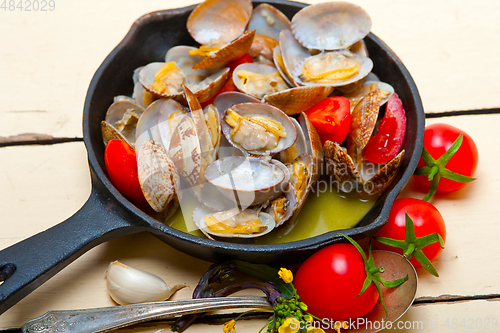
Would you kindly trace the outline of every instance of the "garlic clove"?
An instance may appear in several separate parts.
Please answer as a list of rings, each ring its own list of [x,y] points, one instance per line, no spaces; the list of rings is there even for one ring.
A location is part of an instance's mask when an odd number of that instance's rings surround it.
[[[186,285],[176,285],[171,287],[163,280],[159,277],[153,274],[128,266],[118,261],[111,262],[106,272],[107,286],[108,292],[111,298],[117,303],[121,305],[148,302],[163,301],[168,299],[178,290],[186,287]]]

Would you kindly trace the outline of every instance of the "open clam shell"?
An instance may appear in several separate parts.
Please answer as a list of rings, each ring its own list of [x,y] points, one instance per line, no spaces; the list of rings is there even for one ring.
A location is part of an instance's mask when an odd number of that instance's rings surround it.
[[[170,145],[168,151],[169,156],[175,165],[181,177],[191,186],[196,186],[203,183],[202,155],[199,140],[194,122],[191,117],[183,117],[175,129],[171,138]]]
[[[234,202],[240,207],[244,208],[260,204],[277,197],[287,188],[290,177],[288,171],[279,161],[267,161],[253,157],[231,156],[216,160],[206,167],[204,176],[206,180],[215,186],[225,197]]]
[[[360,175],[363,181],[360,185],[363,189],[362,192],[368,195],[376,195],[381,193],[387,188],[397,175],[398,170],[402,162],[404,156],[405,150],[402,150],[399,154],[387,163],[381,167],[379,164],[377,167],[378,171],[374,174],[373,173],[374,168],[373,167],[373,162],[368,165],[362,165]]]
[[[274,219],[268,214],[263,212],[259,212],[258,216],[264,228],[266,229],[260,232],[248,234],[244,233],[221,233],[215,232],[209,228],[208,228],[204,217],[214,213],[214,212],[204,207],[198,207],[193,210],[192,216],[195,223],[206,236],[213,239],[211,236],[221,237],[226,238],[238,237],[239,238],[253,238],[262,236],[268,233],[273,230],[276,226]]]
[[[170,99],[165,99],[158,111],[157,118],[158,124],[158,128],[161,138],[164,147],[169,148],[172,136],[175,129],[184,116],[187,118],[188,114],[184,107],[178,102],[174,100]],[[153,119],[150,120],[153,122]]]
[[[107,145],[108,142],[114,139],[120,140],[126,143],[133,149],[135,149],[135,148],[134,144],[130,143],[124,135],[117,129],[112,125],[105,121],[101,121],[101,129],[104,145]]]
[[[311,56],[308,50],[301,45],[295,38],[290,30],[281,30],[279,38],[279,43],[280,51],[278,55],[275,51],[275,64],[277,61],[277,67],[282,69],[282,75],[286,76],[293,86],[299,86],[292,74],[292,72],[302,64],[307,58]]]
[[[231,109],[237,112],[241,116],[253,117],[252,116],[266,117],[281,124],[284,128],[287,136],[279,138],[275,147],[270,149],[261,149],[257,150],[253,149],[245,149],[239,142],[235,142],[231,133],[233,129],[225,120],[228,110],[225,111],[221,121],[223,133],[230,144],[239,149],[245,154],[260,156],[273,155],[290,147],[295,141],[297,137],[297,131],[294,125],[286,114],[277,108],[267,104],[261,103],[240,103],[232,106]],[[256,135],[256,133],[250,133],[250,135],[245,135],[243,140],[252,140],[252,135]]]
[[[159,99],[149,105],[140,118],[137,124],[136,128],[135,139],[135,143],[136,147],[140,147],[144,141],[149,139],[153,140],[157,143],[162,144],[162,139],[159,128],[158,124],[158,120],[161,107],[167,100],[163,99]],[[168,149],[168,146],[163,148]]]
[[[269,206],[266,208],[266,212],[273,217],[276,223],[276,228],[282,225],[288,221],[294,216],[297,209],[298,202],[297,198],[297,194],[295,190],[292,186],[289,186],[286,192],[270,202]],[[284,214],[278,213],[283,210],[285,210]]]
[[[240,92],[225,92],[220,94],[215,98],[214,103],[215,106],[219,112],[221,119],[226,109],[236,104],[245,103],[260,103],[261,101],[256,98]]]
[[[208,44],[216,41],[229,42],[243,34],[252,14],[253,7],[250,0],[206,0],[200,4],[192,11],[187,20],[187,30],[194,40],[201,44]]]
[[[353,111],[355,106],[369,93],[377,89],[380,89],[381,97],[380,105],[383,106],[394,92],[394,88],[389,84],[384,82],[376,81],[369,81],[365,80],[358,89],[350,93],[344,93],[343,96],[349,99],[351,103],[351,111]]]
[[[163,146],[151,140],[147,140],[142,143],[139,149],[137,161],[138,165],[138,176],[140,185],[143,193],[148,203],[156,212],[160,212],[164,211],[175,196],[180,193],[179,177],[173,163],[168,156]]]
[[[236,67],[233,73],[232,78],[235,85],[240,91],[261,99],[265,96],[285,90],[289,87],[288,86],[281,76],[276,68],[272,66],[262,64],[250,63],[245,63]]]
[[[279,33],[283,30],[291,30],[291,23],[287,17],[279,10],[275,7],[269,4],[263,3],[254,8],[248,25],[248,30],[250,31],[255,29],[257,34],[265,35],[277,40],[279,39]]]
[[[316,183],[322,173],[322,169],[324,164],[324,155],[323,146],[320,138],[314,126],[309,119],[306,113],[301,113],[300,118],[299,116],[300,125],[308,143],[307,149],[307,153],[311,154],[312,160],[312,173],[311,180],[312,184]]]
[[[292,30],[296,39],[305,47],[310,49],[325,50],[334,50],[345,49],[362,39],[368,34],[371,28],[371,20],[367,12],[361,7],[351,3],[339,1],[328,2],[320,3],[305,7],[295,14],[291,22]]]
[[[108,109],[106,114],[105,121],[110,124],[122,134],[132,146],[135,142],[136,125],[139,119],[143,113],[144,109],[129,98],[120,98],[119,100],[114,102]]]
[[[301,113],[330,95],[333,92],[334,88],[325,86],[316,85],[314,86],[306,86],[296,87],[270,94],[264,97],[262,101],[277,107],[288,115],[293,115]]]
[[[224,46],[220,50],[216,51],[212,55],[205,58],[194,66],[193,65],[193,69],[213,69],[225,66],[232,61],[240,58],[244,55],[249,52],[255,35],[255,31],[253,29],[252,31],[245,33],[230,43]]]
[[[189,46],[184,46],[180,45],[169,49],[165,56],[165,62],[175,62],[177,67],[182,71],[186,78],[185,85],[193,92],[200,103],[204,102],[212,98],[222,87],[225,83],[229,75],[229,69],[221,66],[214,69],[193,69],[194,66],[203,60],[203,58],[199,56],[190,54],[190,52],[197,50],[196,48]]]
[[[325,52],[306,58],[302,58],[302,60],[292,71],[288,66],[292,79],[300,85],[321,85],[333,87],[340,87],[348,85],[364,79],[371,71],[373,67],[373,63],[370,58],[358,55],[345,50],[339,51]],[[355,61],[359,64],[359,70],[354,74],[343,79],[330,80],[326,78],[317,80],[317,81],[308,80],[304,73],[308,72],[306,66],[309,64],[311,68],[315,67],[324,69],[330,64],[335,64],[338,60],[340,64],[343,61],[338,59],[343,59],[346,58]],[[284,51],[288,53],[292,51]],[[297,56],[297,62],[299,59]]]
[[[294,144],[288,148],[280,152],[273,157],[285,164],[293,162],[297,157],[304,153],[309,152],[309,143],[307,140],[303,129],[299,123],[295,118],[290,117],[290,119],[294,124],[297,130],[297,138]]]
[[[356,161],[359,165],[360,160],[358,154],[365,147],[370,139],[375,128],[376,123],[380,107],[381,98],[380,97],[380,89],[377,89],[367,94],[355,107],[351,115],[351,124],[349,133],[347,137],[347,146],[348,152]]]

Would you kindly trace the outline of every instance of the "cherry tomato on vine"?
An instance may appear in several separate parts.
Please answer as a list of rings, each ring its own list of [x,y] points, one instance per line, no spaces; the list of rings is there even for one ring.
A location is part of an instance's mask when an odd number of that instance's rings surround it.
[[[308,312],[321,319],[326,318],[334,320],[342,320],[362,316],[371,310],[379,300],[379,295],[373,283],[358,297],[367,276],[364,263],[361,255],[353,245],[344,243],[331,245],[320,250],[314,254],[301,265],[294,278],[294,285],[303,302],[308,305]]]
[[[202,108],[205,108],[205,106],[212,104],[216,97],[220,94],[224,92],[233,91],[238,91],[238,90],[233,81],[232,76],[235,69],[238,65],[245,63],[253,63],[253,60],[250,54],[246,53],[248,54],[243,55],[241,58],[234,60],[227,64],[227,67],[229,67],[229,75],[227,80],[223,87],[209,100],[203,103],[201,103]]]
[[[109,176],[112,182],[123,194],[132,199],[144,201],[145,199],[140,186],[138,178],[136,152],[126,143],[120,140],[110,140],[106,146],[104,155],[106,168]]]
[[[323,146],[327,140],[341,144],[347,136],[349,132],[351,120],[350,106],[350,102],[347,98],[338,96],[340,97],[328,97],[314,105],[305,112],[314,126],[320,137]]]
[[[429,197],[436,191],[443,192],[451,192],[462,188],[469,182],[473,180],[473,176],[476,170],[478,162],[478,151],[475,143],[471,137],[463,131],[457,128],[447,124],[434,124],[426,127],[424,137],[424,151],[416,170],[414,178],[416,182],[426,188],[431,190]]]
[[[404,139],[406,127],[406,117],[401,100],[399,98],[396,93],[393,93],[387,102],[385,114],[378,126],[378,132],[372,136],[363,150],[363,155],[366,160],[373,163],[384,163],[388,162],[397,155],[401,148]]]
[[[437,277],[437,273],[430,263],[438,257],[446,240],[446,229],[444,220],[442,216],[435,206],[428,202],[419,199],[409,198],[402,198],[395,200],[391,209],[387,223],[374,235],[376,240],[376,248],[405,254],[410,258],[410,262],[416,267],[422,266]],[[389,242],[379,243],[379,241],[384,241],[380,237],[391,239],[400,242]],[[414,228],[414,231],[408,237],[407,226]],[[408,222],[405,214],[407,214],[413,223]],[[388,244],[398,245],[398,247],[389,246]],[[428,235],[438,234],[433,236]]]

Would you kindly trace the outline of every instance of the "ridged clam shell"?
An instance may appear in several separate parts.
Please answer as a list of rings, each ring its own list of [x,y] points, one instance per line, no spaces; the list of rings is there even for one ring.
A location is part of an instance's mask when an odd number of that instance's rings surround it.
[[[354,153],[353,149],[362,150],[366,145],[371,137],[376,124],[381,102],[380,95],[380,90],[376,89],[365,96],[356,106],[352,112],[351,117],[351,127],[347,138],[349,153],[352,157]]]
[[[299,210],[297,200],[297,195],[295,189],[291,186],[289,186],[286,192],[285,192],[279,197],[274,200],[277,200],[283,196],[288,200],[288,208],[285,214],[281,219],[277,220],[273,213],[272,204],[272,200],[269,205],[266,209],[266,212],[272,217],[273,217],[276,223],[276,228],[282,225],[291,219],[295,214]]]
[[[221,120],[222,131],[229,143],[230,143],[235,147],[239,149],[245,154],[260,156],[273,155],[290,147],[295,141],[297,137],[297,131],[294,125],[286,114],[280,110],[270,105],[262,103],[242,103],[233,105],[232,109],[242,116],[260,115],[269,117],[283,124],[287,132],[287,138],[280,138],[277,146],[271,150],[256,151],[256,150],[247,151],[237,143],[234,142],[231,137],[231,126],[224,120],[227,110],[226,110]]]
[[[179,123],[172,135],[168,152],[169,156],[177,169],[180,176],[191,186],[196,186],[203,183],[203,174],[201,158],[201,150],[198,137],[195,126],[191,117],[184,117]]]
[[[127,111],[134,113],[139,120],[144,111],[144,109],[129,98],[126,99],[122,98],[119,100],[114,102],[108,109],[105,117],[105,121],[110,124],[118,130],[115,124],[117,121],[121,120]],[[126,138],[129,143],[134,144],[135,140],[136,126],[131,126],[133,127],[127,128],[120,133]]]
[[[232,156],[219,159],[211,163],[206,169],[204,175],[207,181],[214,185],[224,196],[235,203],[240,207],[245,208],[260,204],[277,197],[288,187],[289,175],[288,171],[284,165],[277,161],[268,161],[253,157]]]
[[[400,166],[402,162],[404,156],[405,150],[402,150],[399,154],[390,161],[383,166],[376,174],[372,175],[368,174],[369,175],[364,174],[364,168],[362,168],[361,175],[363,179],[362,185],[364,193],[368,195],[376,195],[382,193],[391,183],[397,175]]]
[[[201,157],[204,158],[207,164],[211,163],[213,159],[213,149],[214,145],[212,142],[205,119],[204,114],[199,101],[194,95],[187,87],[183,85],[184,95],[185,93],[186,100],[191,111],[190,114],[193,120],[193,123],[196,129],[196,132],[198,136],[201,153]]]
[[[327,97],[333,92],[334,88],[325,86],[315,85],[317,86],[306,86],[296,87],[285,90],[268,95],[263,98],[263,101],[277,107],[288,115],[294,115],[305,111],[315,104]]]
[[[193,69],[211,69],[223,67],[232,61],[240,58],[247,53],[250,49],[255,35],[255,31],[253,30],[242,35],[215,53],[214,56],[208,57],[205,58],[194,66],[193,65]]]
[[[165,99],[158,111],[157,117],[158,121],[158,128],[160,136],[164,147],[168,148],[170,146],[170,142],[177,123],[184,117],[188,117],[186,110],[181,104],[174,100],[170,99]]]
[[[293,74],[298,67],[303,64],[306,59],[310,57],[310,54],[307,49],[302,46],[295,38],[290,30],[281,30],[279,39],[280,51],[284,67],[284,74],[288,76],[290,80],[293,84],[294,87],[299,85],[296,80]]]
[[[381,100],[380,104],[381,106],[385,104],[394,92],[394,88],[390,85],[384,82],[376,81],[369,81],[365,80],[358,89],[351,93],[345,94],[343,96],[349,99],[351,103],[351,112],[354,108],[363,98],[365,96],[372,91],[379,89],[382,91],[388,92],[388,94],[383,97],[381,93]]]
[[[273,53],[273,61],[275,66],[285,81],[289,86],[293,87],[297,86],[297,84],[293,82],[284,64],[283,59],[279,45],[274,48]]]
[[[308,117],[306,113],[301,113],[300,118],[299,116],[300,125],[305,136],[307,141],[309,144],[307,152],[311,155],[312,159],[312,175],[311,180],[312,184],[316,183],[322,173],[322,169],[324,164],[324,155],[323,146],[320,138],[314,126],[311,122]]]
[[[158,123],[158,119],[160,110],[163,104],[167,100],[163,99],[159,99],[149,105],[149,106],[144,112],[138,122],[136,127],[135,142],[136,147],[140,147],[144,141],[149,139],[154,140],[157,144],[162,144],[162,139],[159,128]]]
[[[278,46],[278,40],[272,38],[265,35],[259,34],[256,33],[253,40],[251,47],[249,51],[250,56],[254,59],[254,63],[262,63],[274,66],[273,59],[273,52],[274,48]]]
[[[120,140],[126,143],[133,149],[135,148],[133,144],[129,142],[121,132],[112,125],[105,121],[101,121],[101,129],[104,145],[107,145],[108,142],[114,139]]]
[[[265,35],[277,40],[279,39],[279,33],[283,30],[291,30],[291,24],[288,18],[280,11],[275,7],[269,4],[263,3],[254,8],[250,20],[248,24],[248,30],[250,31],[255,29],[257,34]]]
[[[294,124],[296,128],[297,132],[297,138],[294,144],[290,147],[282,151],[273,157],[285,164],[290,163],[299,156],[304,153],[307,153],[310,148],[303,129],[299,123],[295,118],[290,117],[290,119]]]
[[[209,238],[213,239],[211,236],[226,238],[254,238],[262,236],[268,233],[273,230],[277,226],[274,220],[269,214],[262,212],[257,213],[262,224],[268,228],[262,232],[253,234],[226,234],[218,233],[214,232],[207,227],[205,221],[203,217],[215,212],[213,211],[201,206],[194,209],[192,215],[193,219],[200,230]]]
[[[345,49],[362,39],[368,34],[371,28],[371,20],[367,12],[359,6],[347,2],[337,1],[320,3],[305,7],[295,14],[291,22],[293,32],[296,39],[305,47],[310,49],[327,50],[332,50]]]
[[[198,100],[202,103],[212,98],[220,90],[227,80],[229,75],[229,68],[201,69],[192,69],[196,64],[203,60],[203,58],[199,56],[189,54],[190,51],[197,50],[193,46],[174,46],[166,53],[165,62],[175,62],[177,67],[182,70],[182,71],[186,77],[185,85],[193,92]]]
[[[324,151],[327,173],[335,179],[339,183],[339,187],[342,188],[342,185],[346,182],[357,182],[361,181],[360,175],[351,157],[347,153],[346,149],[335,142],[330,141],[326,141],[324,147],[323,146]]]
[[[179,177],[173,163],[168,156],[164,148],[152,140],[146,140],[141,144],[138,154],[138,176],[142,191],[149,205],[157,212],[162,212],[179,191]]]
[[[192,11],[187,20],[187,30],[194,40],[201,44],[208,44],[215,41],[219,41],[230,42],[239,36],[244,32],[252,13],[253,7],[250,0],[205,0]]]

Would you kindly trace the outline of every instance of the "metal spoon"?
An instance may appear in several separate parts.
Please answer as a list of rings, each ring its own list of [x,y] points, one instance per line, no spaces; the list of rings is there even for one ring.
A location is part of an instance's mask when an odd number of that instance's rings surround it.
[[[87,309],[56,311],[50,311],[39,317],[26,322],[22,327],[22,332],[27,333],[43,332],[46,333],[71,333],[98,332],[107,331],[146,321],[176,317],[181,315],[233,308],[243,308],[272,309],[271,305],[265,297],[249,297],[233,297],[215,298],[195,299],[137,304]]]

